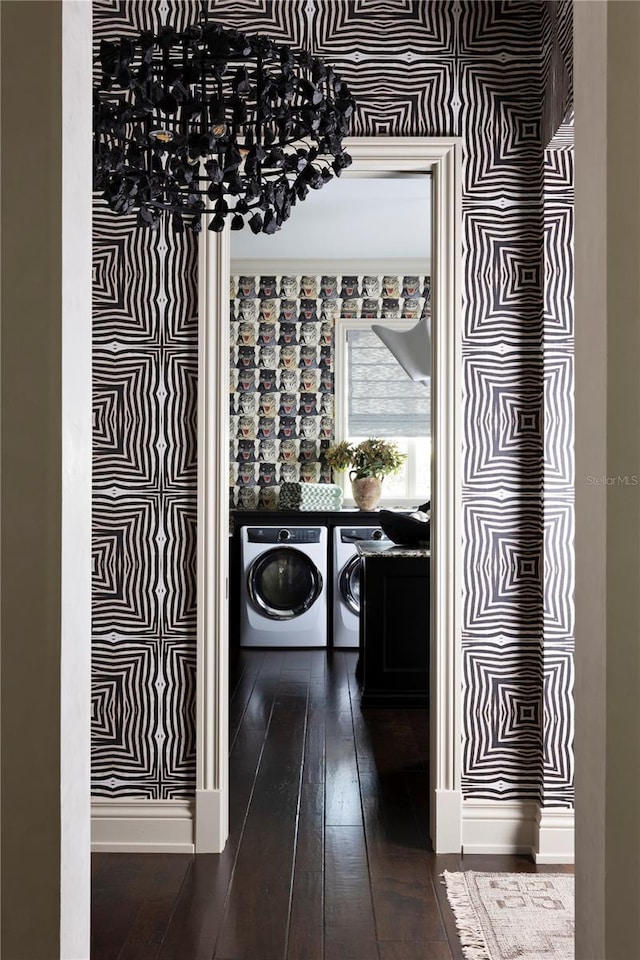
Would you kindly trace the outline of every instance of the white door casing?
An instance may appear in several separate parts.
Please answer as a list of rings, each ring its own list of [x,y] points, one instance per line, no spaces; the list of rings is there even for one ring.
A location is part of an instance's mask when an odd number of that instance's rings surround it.
[[[199,276],[198,405],[197,602],[197,700],[196,739],[197,748],[194,841],[196,852],[222,852],[227,839],[229,798],[228,781],[228,617],[229,537],[229,382],[230,376],[229,239],[228,228],[222,233],[205,232],[200,236],[198,269]]]
[[[345,174],[424,172],[432,175],[432,423],[434,459],[432,467],[431,663],[430,828],[433,847],[436,853],[459,852],[462,838],[462,802],[460,782],[461,726],[461,651],[460,628],[461,567],[461,142],[460,138],[414,138],[366,137],[344,141],[354,163]],[[195,849],[198,853],[223,851],[228,832],[228,691],[229,377],[229,229],[218,235],[205,230],[200,238],[199,272],[198,503],[197,763]]]

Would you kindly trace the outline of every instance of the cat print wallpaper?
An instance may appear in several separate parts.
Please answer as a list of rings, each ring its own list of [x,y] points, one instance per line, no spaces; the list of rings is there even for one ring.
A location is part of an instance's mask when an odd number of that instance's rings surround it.
[[[462,140],[462,354],[463,510],[461,531],[463,732],[460,778],[465,799],[521,800],[571,808],[573,801],[573,402],[571,159],[545,150],[561,124],[570,127],[572,3],[559,0],[203,0],[210,18],[246,32],[265,34],[326,59],[347,82],[357,102],[352,136],[409,137],[457,136]],[[132,217],[118,218],[96,197],[94,211],[93,380],[94,384],[92,788],[95,797],[159,799],[190,798],[195,790],[197,447],[197,243],[190,234],[138,230]],[[297,283],[268,296],[261,276],[254,296],[234,295],[233,411],[241,436],[233,436],[230,485],[234,502],[268,501],[281,478],[305,470],[322,478],[321,445],[329,440],[331,349],[325,297],[304,295]],[[202,17],[201,0],[94,0],[94,43],[174,24],[179,29]],[[296,313],[305,300],[314,302],[317,320]],[[262,342],[271,324],[281,343]]]
[[[332,482],[331,471],[322,456],[334,439],[334,329],[337,318],[391,319],[402,318],[418,320],[429,304],[430,276],[382,274],[374,275],[231,276],[230,477],[230,501],[233,509],[275,509],[278,505],[279,484],[283,482]]]

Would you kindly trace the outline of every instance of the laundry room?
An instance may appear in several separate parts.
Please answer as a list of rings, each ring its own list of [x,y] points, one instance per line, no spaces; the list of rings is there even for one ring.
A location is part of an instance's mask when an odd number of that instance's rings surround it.
[[[431,177],[428,172],[361,171],[332,182],[332,190],[312,192],[282,231],[273,236],[242,231],[231,233],[230,294],[230,393],[229,500],[231,518],[230,587],[230,646],[232,666],[246,650],[294,650],[349,651],[360,676],[365,656],[361,627],[365,602],[362,571],[394,556],[392,583],[405,585],[391,590],[387,659],[390,687],[378,690],[377,702],[426,703],[428,698],[431,448]],[[418,619],[400,639],[395,627],[418,602]],[[378,555],[367,562],[363,553],[368,544]]]
[[[230,835],[239,831],[242,810],[261,820],[272,811],[281,824],[277,840],[260,833],[260,859],[274,889],[280,882],[282,851],[297,838],[291,930],[303,930],[300,956],[314,956],[309,923],[321,900],[332,913],[344,894],[352,902],[369,874],[367,832],[389,831],[389,843],[402,831],[415,853],[430,846],[431,668],[431,493],[434,468],[431,439],[432,291],[432,179],[428,171],[377,171],[369,168],[331,182],[332,190],[313,192],[274,237],[232,232],[230,253],[229,562],[229,717]],[[364,955],[374,956],[372,916],[365,896],[356,936]],[[256,865],[241,863],[242,884],[252,885]],[[344,888],[345,856],[349,859],[350,878]]]

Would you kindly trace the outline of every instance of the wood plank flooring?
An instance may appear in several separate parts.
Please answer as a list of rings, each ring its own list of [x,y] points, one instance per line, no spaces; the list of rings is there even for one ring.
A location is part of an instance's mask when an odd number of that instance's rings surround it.
[[[221,855],[94,854],[92,860],[92,960],[463,960],[453,920],[439,876],[445,868],[526,872],[540,870],[528,857],[434,856],[428,841],[428,718],[426,710],[360,709],[358,688],[354,678],[356,654],[350,652],[242,650],[233,677],[230,710],[230,836]]]

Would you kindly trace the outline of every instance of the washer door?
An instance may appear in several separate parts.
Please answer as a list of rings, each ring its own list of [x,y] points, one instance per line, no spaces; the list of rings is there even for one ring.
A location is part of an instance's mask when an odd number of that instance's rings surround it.
[[[289,620],[299,616],[311,607],[321,593],[323,584],[322,575],[314,563],[306,554],[292,547],[282,546],[268,551],[257,558],[248,571],[248,590],[250,599],[257,611],[273,620]]]
[[[360,585],[361,557],[355,553],[348,561],[342,569],[339,580],[339,586],[341,598],[347,605],[350,610],[358,616],[360,612]]]

